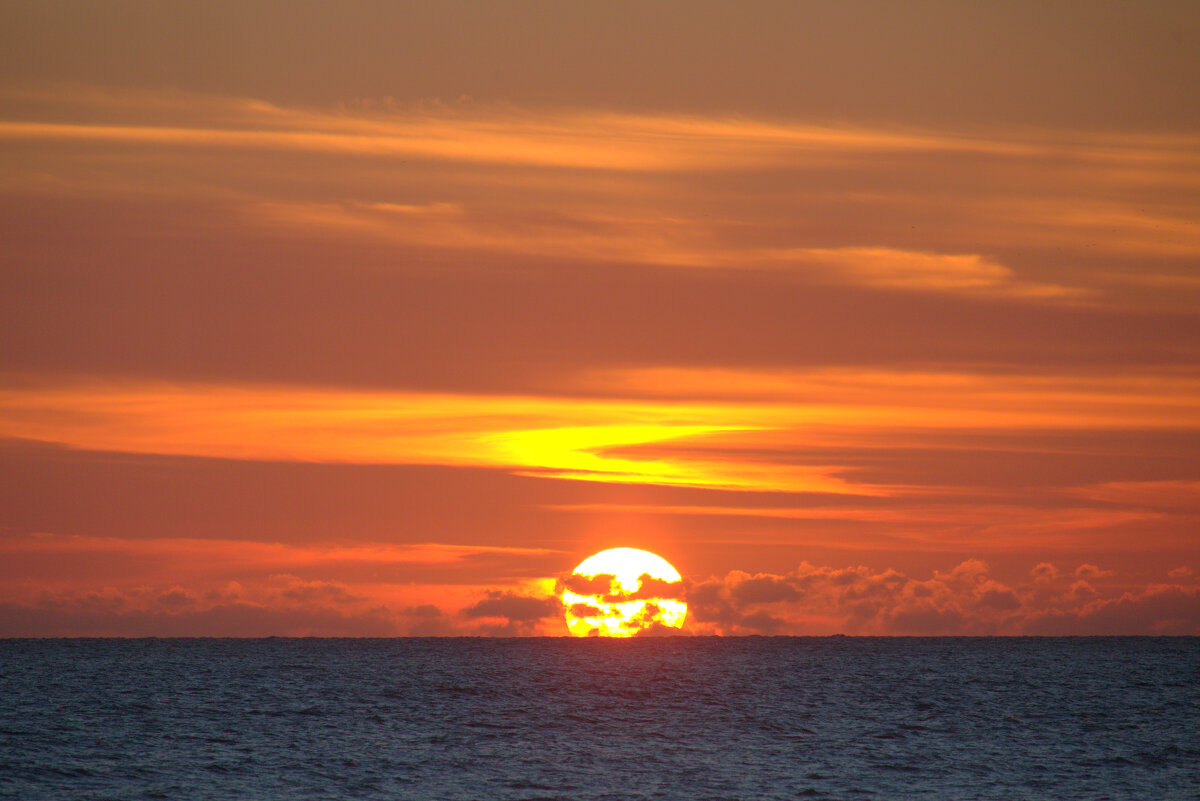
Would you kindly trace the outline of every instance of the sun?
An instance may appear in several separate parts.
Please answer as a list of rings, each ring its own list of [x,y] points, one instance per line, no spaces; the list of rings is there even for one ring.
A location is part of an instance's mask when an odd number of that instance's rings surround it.
[[[666,560],[648,551],[631,548],[613,548],[592,555],[579,564],[570,575],[560,582],[561,596],[567,626],[572,636],[630,637],[643,633],[656,633],[682,628],[688,607],[683,599],[681,575]]]

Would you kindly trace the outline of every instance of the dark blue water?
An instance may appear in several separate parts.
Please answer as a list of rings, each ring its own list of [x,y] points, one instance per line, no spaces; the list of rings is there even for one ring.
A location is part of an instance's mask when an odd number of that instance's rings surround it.
[[[0,640],[0,797],[7,799],[817,799],[1200,799],[1200,638],[1046,639],[678,638],[634,641],[545,639],[245,640]]]

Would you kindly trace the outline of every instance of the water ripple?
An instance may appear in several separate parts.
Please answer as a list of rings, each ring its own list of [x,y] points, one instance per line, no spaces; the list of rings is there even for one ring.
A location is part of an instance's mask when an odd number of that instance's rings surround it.
[[[1200,799],[1200,638],[1009,639],[683,638],[651,641],[493,640],[0,640],[0,799],[363,799],[571,799],[575,801],[646,799],[1162,799]]]

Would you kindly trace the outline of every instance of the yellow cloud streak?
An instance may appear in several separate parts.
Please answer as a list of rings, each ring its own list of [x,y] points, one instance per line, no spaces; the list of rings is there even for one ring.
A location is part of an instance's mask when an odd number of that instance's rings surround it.
[[[348,392],[199,385],[185,387],[141,384],[127,387],[98,386],[0,391],[0,436],[54,442],[82,449],[246,459],[500,467],[533,474],[582,479],[740,488],[746,480],[738,471],[680,459],[633,459],[607,455],[606,450],[748,428],[736,410],[678,404],[563,400],[551,398]],[[845,485],[810,470],[804,476],[829,491]]]
[[[1139,429],[1196,427],[1200,422],[1195,380],[1171,382],[1073,386],[1070,380],[873,373],[781,376],[730,371],[632,371],[613,377],[607,386],[633,395],[664,394],[643,400],[347,391],[225,385],[99,384],[0,390],[0,436],[59,443],[72,448],[240,459],[493,467],[530,475],[621,483],[663,484],[714,488],[876,494],[888,489],[854,485],[839,476],[837,467],[760,458],[774,448],[792,449],[842,433],[883,436],[894,431],[1113,428]],[[677,399],[682,392],[723,399],[701,402]],[[730,386],[746,394],[729,398]],[[747,447],[761,457],[745,456]]]

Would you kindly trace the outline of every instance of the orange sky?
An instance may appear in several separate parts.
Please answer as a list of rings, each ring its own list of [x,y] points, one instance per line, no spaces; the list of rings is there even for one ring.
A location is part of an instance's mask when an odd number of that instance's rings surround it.
[[[564,634],[554,582],[592,551],[624,545],[661,553],[685,576],[692,633],[1200,633],[1200,197],[1200,9],[1193,3],[717,3],[655,4],[297,3],[292,5],[8,4],[0,25],[0,635]]]

